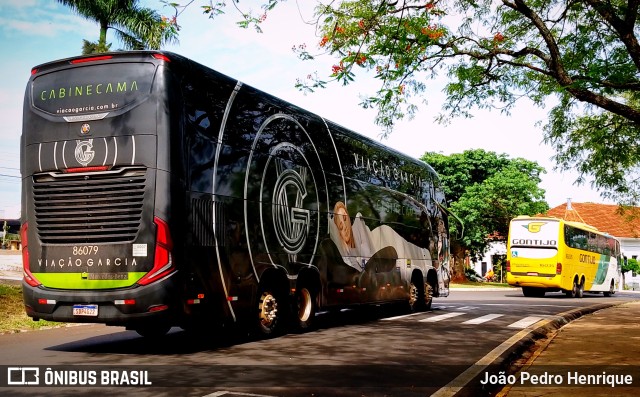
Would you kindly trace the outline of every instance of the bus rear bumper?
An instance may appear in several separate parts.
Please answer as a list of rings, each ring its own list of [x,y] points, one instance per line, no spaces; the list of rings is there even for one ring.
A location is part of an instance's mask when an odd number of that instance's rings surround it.
[[[129,326],[142,321],[146,322],[153,321],[168,323],[175,322],[176,313],[180,313],[181,305],[174,275],[145,286],[136,286],[124,289],[103,291],[99,290],[56,290],[30,286],[23,281],[22,286],[26,314],[36,320],[40,319],[58,322],[85,323],[103,323],[109,325]],[[74,307],[78,308],[84,305],[84,310],[80,310],[74,315]]]
[[[507,282],[510,286],[515,287],[522,287],[543,288],[549,290],[557,290],[561,289],[561,275],[549,276],[515,275],[508,273],[507,276]]]

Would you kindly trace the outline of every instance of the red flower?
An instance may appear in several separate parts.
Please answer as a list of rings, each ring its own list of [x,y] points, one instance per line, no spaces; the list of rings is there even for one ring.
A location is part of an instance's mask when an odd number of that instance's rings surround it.
[[[496,42],[500,42],[504,41],[505,37],[499,32],[495,34],[493,40]]]
[[[323,37],[320,42],[319,45],[320,47],[324,47],[327,43],[329,40],[330,39],[326,36],[323,36]]]
[[[343,62],[341,61],[339,65],[333,65],[332,68],[332,73],[333,75],[337,75],[339,73],[344,70]]]

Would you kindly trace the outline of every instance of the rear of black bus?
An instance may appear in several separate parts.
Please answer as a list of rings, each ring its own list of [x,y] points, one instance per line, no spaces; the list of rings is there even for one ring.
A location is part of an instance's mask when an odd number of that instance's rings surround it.
[[[65,322],[90,322],[129,326],[137,329],[152,325],[173,323],[180,312],[176,266],[174,262],[171,223],[172,178],[169,136],[176,123],[171,118],[169,57],[160,53],[148,52],[132,52],[73,58],[44,64],[34,68],[26,90],[21,145],[22,198],[23,292],[27,314],[33,318]]]

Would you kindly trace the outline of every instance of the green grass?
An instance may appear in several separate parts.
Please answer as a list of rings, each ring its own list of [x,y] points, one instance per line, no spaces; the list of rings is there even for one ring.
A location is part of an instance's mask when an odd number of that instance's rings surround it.
[[[511,288],[507,283],[487,282],[480,282],[466,281],[462,283],[452,283],[451,286],[453,287],[462,289],[467,288]]]
[[[20,332],[26,330],[34,330],[46,327],[58,326],[62,324],[60,323],[41,320],[34,321],[26,315],[23,302],[21,286],[17,285],[4,284],[0,283],[0,334],[5,333],[11,333]]]

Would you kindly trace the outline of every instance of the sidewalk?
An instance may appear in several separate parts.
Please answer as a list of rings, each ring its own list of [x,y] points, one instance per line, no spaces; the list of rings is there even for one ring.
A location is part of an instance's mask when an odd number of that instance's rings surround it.
[[[506,387],[496,396],[523,397],[544,396],[565,397],[581,395],[598,396],[640,396],[640,301],[625,303],[597,311],[579,318],[557,330],[551,336],[540,344],[515,377],[515,384]]]

